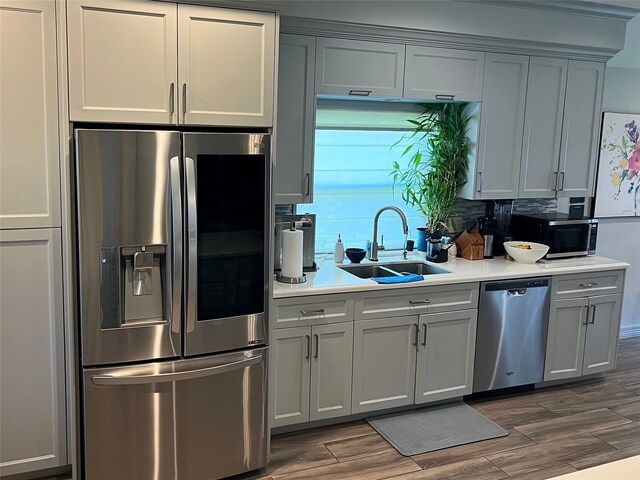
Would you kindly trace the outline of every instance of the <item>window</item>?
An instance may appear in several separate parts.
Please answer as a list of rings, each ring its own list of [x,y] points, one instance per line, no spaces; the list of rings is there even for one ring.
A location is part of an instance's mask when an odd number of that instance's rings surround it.
[[[394,159],[405,163],[409,158],[399,159],[407,144],[403,142],[393,147],[411,127],[406,120],[414,117],[421,111],[421,107],[411,104],[372,102],[318,100],[315,144],[314,203],[297,206],[297,213],[315,213],[317,218],[316,233],[316,252],[332,252],[337,238],[341,234],[345,247],[365,247],[367,242],[372,240],[374,216],[379,209],[388,205],[397,206],[405,213],[409,221],[410,231],[409,238],[416,238],[416,228],[424,225],[425,219],[401,200],[401,186],[397,185],[394,194],[392,179],[389,175]],[[387,249],[399,249],[403,247],[405,238],[399,216],[394,212],[384,212],[380,218],[378,231],[379,239],[384,234],[384,244]]]

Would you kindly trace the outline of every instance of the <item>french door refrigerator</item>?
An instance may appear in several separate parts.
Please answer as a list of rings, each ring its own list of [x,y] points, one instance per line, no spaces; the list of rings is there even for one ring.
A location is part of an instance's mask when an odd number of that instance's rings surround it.
[[[271,208],[270,135],[263,134],[75,129],[80,330],[81,345],[84,478],[91,480],[184,480],[217,479],[265,466],[267,455],[267,329]]]

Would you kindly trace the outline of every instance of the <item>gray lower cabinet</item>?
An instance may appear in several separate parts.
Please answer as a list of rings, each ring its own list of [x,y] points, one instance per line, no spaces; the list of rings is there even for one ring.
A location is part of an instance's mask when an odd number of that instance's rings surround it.
[[[67,454],[64,343],[64,327],[60,228],[48,229],[8,230],[0,231],[0,353],[0,477],[66,465],[68,461]]]
[[[280,34],[278,98],[275,157],[274,185],[276,204],[310,203],[313,199],[313,168],[315,117],[315,98],[314,94],[316,41],[315,37],[295,35]]]
[[[472,393],[477,321],[477,309],[442,313],[421,315],[419,319],[419,340],[416,372],[415,403],[419,404],[463,396]]]
[[[413,404],[414,402],[416,351],[418,331],[418,316],[395,317],[355,322],[354,333],[352,413],[359,413]]]
[[[621,294],[606,295],[552,300],[551,305],[545,362],[544,381],[572,378],[607,371],[615,368],[621,304]]]
[[[308,327],[298,327],[272,330],[271,341],[270,364],[271,428],[299,423],[349,415],[351,410],[351,398],[353,322],[346,322]]]

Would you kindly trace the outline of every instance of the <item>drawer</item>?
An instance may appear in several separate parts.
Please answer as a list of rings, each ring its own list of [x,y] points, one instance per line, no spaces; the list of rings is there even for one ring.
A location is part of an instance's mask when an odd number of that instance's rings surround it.
[[[552,284],[552,299],[581,297],[595,295],[601,295],[621,293],[623,288],[624,274],[624,270],[615,270],[606,272],[596,272],[580,274],[557,275],[553,277]]]
[[[272,323],[273,328],[283,328],[324,324],[353,321],[354,315],[354,301],[350,295],[320,295],[314,296],[291,298],[274,299],[274,312]]]
[[[408,288],[402,291],[384,292],[373,292],[362,295],[356,298],[355,307],[355,320],[362,320],[397,316],[412,315],[470,309],[477,309],[478,303],[479,283],[448,285],[419,288]]]

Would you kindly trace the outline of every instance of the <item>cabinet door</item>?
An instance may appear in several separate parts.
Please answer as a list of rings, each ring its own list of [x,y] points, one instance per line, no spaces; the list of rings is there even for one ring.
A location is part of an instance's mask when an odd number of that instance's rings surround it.
[[[316,326],[312,327],[312,352],[311,368],[310,417],[311,421],[335,417],[349,415],[351,410],[352,368],[353,334],[353,322]]]
[[[481,101],[483,86],[483,73],[485,54],[481,52],[414,46],[407,46],[404,86],[404,98],[427,99],[446,99],[460,101]]]
[[[476,182],[476,199],[508,199],[517,198],[520,173],[520,162],[522,150],[522,143],[529,58],[525,56],[496,54],[486,54],[479,141],[478,168]]]
[[[402,98],[405,53],[405,45],[325,38],[318,38],[317,42],[315,90],[319,94],[323,94]]]
[[[275,55],[275,14],[180,4],[178,8],[178,36],[179,54],[178,75],[180,86],[180,123],[187,124],[229,126],[273,126],[273,114]]]
[[[589,298],[589,311],[582,374],[586,375],[611,370],[615,367],[619,329],[621,302],[621,294],[598,296]]]
[[[273,330],[271,336],[269,379],[270,383],[271,409],[271,428],[309,421],[309,407],[311,327],[299,327]]]
[[[3,0],[0,9],[0,128],[0,228],[26,228],[60,226],[60,188],[59,165],[55,2],[48,1]]]
[[[274,178],[275,199],[277,204],[311,203],[313,199],[313,171],[315,108],[314,86],[315,74],[315,37],[280,34],[278,97],[275,167]]]
[[[396,317],[374,320],[355,322],[354,335],[352,414],[412,404],[414,399],[415,374],[418,320],[417,315],[407,317]]]
[[[588,302],[587,298],[575,298],[577,299],[555,300],[551,301],[544,374],[544,381],[577,377],[581,375],[584,355],[584,348]]]
[[[564,112],[560,158],[558,197],[589,197],[594,195],[594,180],[599,139],[601,112],[601,105],[604,69],[604,63],[569,60]]]
[[[175,97],[177,93],[177,31],[176,6],[170,3],[160,2],[118,0],[107,2],[103,0],[68,1],[69,90],[70,116],[71,121],[117,122],[167,124],[175,123]]]
[[[568,61],[562,59],[530,57],[525,116],[519,198],[553,198],[556,194],[558,179],[558,164],[560,151],[563,111]]]
[[[463,396],[472,392],[477,318],[477,310],[460,311],[436,314],[420,315],[420,341],[418,349],[415,400],[416,404],[436,401]]]
[[[67,455],[65,385],[63,294],[62,290],[61,239],[60,229],[31,229],[0,232],[0,366],[0,445],[0,476],[29,472],[68,464]]]

